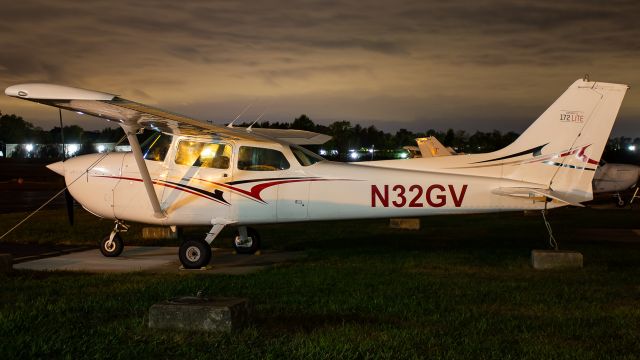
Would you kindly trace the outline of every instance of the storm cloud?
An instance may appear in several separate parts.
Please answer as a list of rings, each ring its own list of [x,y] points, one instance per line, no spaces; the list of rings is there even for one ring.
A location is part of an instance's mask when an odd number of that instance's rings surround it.
[[[233,118],[248,104],[255,104],[245,116],[248,122],[267,108],[266,121],[289,121],[304,112],[317,122],[348,120],[366,125],[375,124],[390,130],[406,127],[414,130],[456,128],[470,131],[495,129],[521,131],[575,80],[587,73],[595,80],[640,84],[640,26],[636,25],[640,7],[637,1],[445,1],[306,1],[272,0],[256,2],[230,1],[51,1],[38,0],[4,3],[0,15],[0,86],[26,82],[51,82],[107,91],[206,120],[223,122]],[[2,113],[16,113],[46,128],[56,124],[53,110],[3,97],[0,104]],[[640,96],[632,88],[624,103],[614,133],[640,136]],[[97,120],[72,119],[87,128],[99,128],[105,125]]]

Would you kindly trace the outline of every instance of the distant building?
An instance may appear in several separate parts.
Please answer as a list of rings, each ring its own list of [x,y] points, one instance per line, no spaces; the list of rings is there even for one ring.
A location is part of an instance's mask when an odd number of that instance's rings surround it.
[[[0,144],[0,157],[15,158],[52,158],[59,157],[65,148],[66,157],[71,157],[81,153],[93,153],[116,152],[127,152],[131,151],[130,145],[120,145],[116,146],[116,143],[101,143],[81,144],[73,143],[62,145],[64,144],[36,144],[28,143],[26,144]],[[89,149],[83,148],[87,146],[91,147]]]

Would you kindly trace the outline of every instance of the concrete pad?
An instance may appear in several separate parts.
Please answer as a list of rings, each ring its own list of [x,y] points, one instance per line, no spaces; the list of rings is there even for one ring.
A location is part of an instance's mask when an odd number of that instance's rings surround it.
[[[218,332],[228,332],[238,330],[247,325],[249,318],[249,308],[248,301],[243,298],[216,298],[194,297],[181,297],[153,305],[149,311],[149,328],[207,331]]]
[[[415,230],[419,230],[420,228],[420,219],[418,218],[391,218],[390,221],[390,228],[397,229]]]
[[[13,262],[12,255],[10,254],[0,254],[0,273],[7,273],[11,271],[13,266]]]
[[[581,253],[572,251],[548,250],[532,250],[531,255],[531,262],[534,269],[542,270],[557,269],[577,269],[583,267],[583,256]]]
[[[159,273],[188,273],[192,272],[230,274],[244,274],[260,270],[281,263],[296,260],[306,256],[305,252],[287,252],[265,251],[260,256],[250,255],[234,255],[232,250],[220,249],[213,249],[213,255],[210,265],[204,270],[180,270],[181,265],[178,258],[178,247],[157,247],[125,246],[123,253],[119,257],[109,258],[102,255],[99,250],[95,249],[25,262],[14,265],[14,269],[45,271],[57,271],[110,272],[117,273],[141,271]]]

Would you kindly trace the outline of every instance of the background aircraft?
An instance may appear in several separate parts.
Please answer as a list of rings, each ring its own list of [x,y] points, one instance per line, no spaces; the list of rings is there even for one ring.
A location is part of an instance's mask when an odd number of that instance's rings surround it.
[[[446,147],[441,143],[439,142],[437,138],[433,136],[418,138],[415,139],[418,145],[419,146],[404,146],[403,149],[409,152],[409,158],[422,158],[442,156],[456,155],[460,154],[454,151],[451,147]]]
[[[617,205],[621,207],[627,203],[621,194],[625,191],[636,187],[638,179],[640,175],[640,166],[628,164],[623,164],[607,163],[602,161],[596,170],[593,181],[593,189],[595,194],[612,193],[617,201]],[[637,190],[629,200],[631,201],[637,193]]]

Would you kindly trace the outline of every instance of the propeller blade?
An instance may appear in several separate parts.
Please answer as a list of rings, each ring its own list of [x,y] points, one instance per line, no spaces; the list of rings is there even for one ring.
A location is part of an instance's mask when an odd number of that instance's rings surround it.
[[[70,193],[68,189],[65,189],[65,193],[64,191],[65,196],[67,212],[69,223],[72,227],[74,224],[74,199]]]

